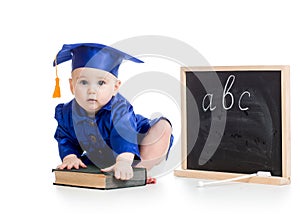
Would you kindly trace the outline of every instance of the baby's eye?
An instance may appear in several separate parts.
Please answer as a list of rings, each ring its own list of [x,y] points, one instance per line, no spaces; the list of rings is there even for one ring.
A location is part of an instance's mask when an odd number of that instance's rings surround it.
[[[106,83],[102,80],[100,81],[98,81],[98,85],[102,86],[102,85]]]
[[[79,83],[83,85],[87,85],[88,83],[88,81],[86,80],[80,80],[80,82]]]

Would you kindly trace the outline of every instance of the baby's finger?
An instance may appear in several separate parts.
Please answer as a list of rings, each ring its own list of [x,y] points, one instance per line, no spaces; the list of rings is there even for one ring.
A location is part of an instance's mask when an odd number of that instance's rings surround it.
[[[111,166],[100,170],[103,172],[108,172],[113,171],[115,165],[113,165]]]
[[[72,163],[68,163],[67,168],[69,170],[73,168],[74,164],[75,163],[70,162]]]
[[[114,175],[116,179],[120,179],[121,178],[121,174],[119,170],[115,170],[115,171]]]
[[[75,169],[79,169],[79,162],[76,162],[76,164],[75,162],[73,166]]]
[[[67,166],[65,163],[63,163],[59,165],[58,164],[57,168],[62,170],[63,169]]]
[[[126,171],[120,171],[120,179],[123,180],[127,180],[127,175]]]
[[[79,165],[84,168],[88,167],[80,160],[79,161]]]

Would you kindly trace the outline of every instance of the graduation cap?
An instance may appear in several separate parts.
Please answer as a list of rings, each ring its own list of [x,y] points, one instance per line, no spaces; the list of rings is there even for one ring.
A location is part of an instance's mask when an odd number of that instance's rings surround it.
[[[92,43],[78,43],[76,44],[67,44],[63,45],[62,49],[58,52],[54,61],[52,65],[56,67],[56,83],[55,90],[53,94],[53,98],[60,97],[60,93],[59,82],[57,65],[67,61],[72,60],[72,71],[78,68],[85,67],[94,68],[106,71],[112,74],[118,78],[118,71],[119,67],[123,60],[129,60],[138,63],[142,63],[144,62],[128,54],[116,49],[102,44]]]

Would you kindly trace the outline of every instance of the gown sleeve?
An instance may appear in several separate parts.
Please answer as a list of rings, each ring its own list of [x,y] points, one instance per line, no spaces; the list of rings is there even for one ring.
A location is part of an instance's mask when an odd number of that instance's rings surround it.
[[[64,104],[60,104],[56,107],[55,112],[55,119],[57,120],[58,124],[54,137],[57,140],[58,144],[59,154],[62,161],[65,156],[66,156],[70,154],[74,154],[78,157],[80,157],[83,151],[82,150],[76,138],[74,136],[73,137],[71,124],[72,124],[71,118],[68,118],[68,114],[63,114],[63,112]]]
[[[112,115],[112,129],[111,133],[110,138],[111,147],[115,153],[120,154],[125,152],[129,152],[135,154],[139,160],[140,154],[138,145],[137,140],[137,124],[136,117],[133,110],[132,106],[127,103],[123,102],[113,106]]]

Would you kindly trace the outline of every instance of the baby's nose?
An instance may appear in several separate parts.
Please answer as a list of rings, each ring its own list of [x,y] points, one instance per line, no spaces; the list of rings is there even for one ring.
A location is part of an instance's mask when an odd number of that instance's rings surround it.
[[[89,86],[88,93],[96,93],[98,89],[97,85],[96,84],[92,84]]]

